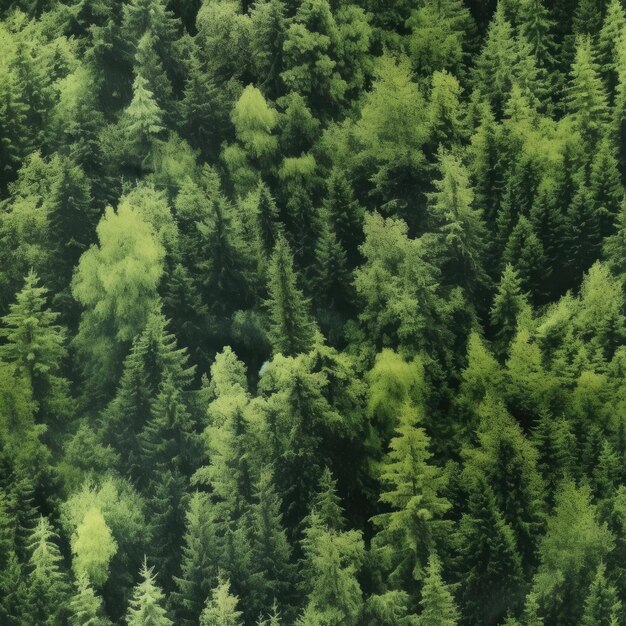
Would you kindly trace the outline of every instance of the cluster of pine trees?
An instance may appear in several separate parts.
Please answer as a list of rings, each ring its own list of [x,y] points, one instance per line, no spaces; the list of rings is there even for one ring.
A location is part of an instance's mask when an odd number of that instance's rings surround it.
[[[0,625],[5,626],[617,626],[626,622],[626,2],[616,0],[11,0],[0,3]]]

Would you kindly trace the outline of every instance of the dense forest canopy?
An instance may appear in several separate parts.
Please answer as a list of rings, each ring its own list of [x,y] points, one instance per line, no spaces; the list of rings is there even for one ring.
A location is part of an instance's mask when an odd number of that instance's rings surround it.
[[[626,1],[604,0],[6,0],[0,3],[0,625],[5,626],[619,626],[626,617]]]

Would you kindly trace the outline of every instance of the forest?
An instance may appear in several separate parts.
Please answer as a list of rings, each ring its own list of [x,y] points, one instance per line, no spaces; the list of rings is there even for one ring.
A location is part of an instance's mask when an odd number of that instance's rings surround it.
[[[0,5],[0,625],[6,626],[626,626],[626,0],[1,0]]]

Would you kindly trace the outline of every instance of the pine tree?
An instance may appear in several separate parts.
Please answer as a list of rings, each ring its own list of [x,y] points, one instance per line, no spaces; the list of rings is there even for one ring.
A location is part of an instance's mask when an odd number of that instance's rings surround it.
[[[603,10],[605,4],[605,0],[578,0],[577,6],[573,18],[573,28],[576,35],[596,36],[599,32],[602,26]]]
[[[555,50],[555,42],[553,32],[554,23],[544,0],[521,0],[519,8],[519,30],[523,38],[530,45],[530,50],[534,57],[537,67],[552,71],[555,64],[554,54]]]
[[[28,591],[26,610],[29,623],[53,626],[60,626],[65,623],[65,615],[67,608],[68,587],[65,572],[61,569],[62,558],[58,547],[55,542],[57,536],[47,518],[41,516],[30,538],[29,549],[31,554],[29,562]]]
[[[577,39],[576,56],[570,75],[571,82],[569,88],[567,99],[568,108],[583,139],[588,153],[592,153],[602,133],[608,114],[606,94],[599,73],[598,67],[593,57],[590,37],[582,37]]]
[[[452,593],[441,577],[441,565],[437,557],[433,554],[429,558],[427,572],[422,590],[422,596],[420,601],[421,611],[417,620],[417,626],[456,626],[460,618]]]
[[[217,556],[219,552],[217,529],[214,523],[210,498],[207,493],[197,492],[191,496],[186,515],[186,529],[182,551],[181,576],[174,579],[178,590],[172,593],[172,602],[176,610],[176,615],[179,622],[185,626],[197,624],[206,600],[217,581]]]
[[[444,478],[439,468],[429,463],[432,454],[429,450],[430,441],[424,430],[416,425],[416,417],[412,409],[405,409],[390,445],[390,450],[381,467],[381,480],[385,488],[380,496],[380,501],[391,506],[391,512],[378,515],[371,519],[380,530],[374,542],[383,555],[389,553],[391,564],[390,582],[397,588],[406,588],[423,577],[429,555],[434,546],[437,527],[442,525],[441,518],[451,505],[440,493],[444,486]]]
[[[474,625],[495,625],[511,610],[515,610],[519,602],[523,579],[520,558],[516,548],[514,534],[504,520],[496,504],[496,499],[489,485],[483,480],[477,480],[472,488],[468,505],[468,511],[461,520],[458,539],[460,547],[460,578],[462,582],[461,603],[466,623]]]
[[[200,618],[200,626],[240,626],[243,624],[242,617],[242,612],[237,610],[239,599],[230,593],[230,583],[228,579],[220,579],[218,585],[213,589]]]
[[[294,268],[290,248],[284,237],[279,237],[271,259],[268,275],[268,284],[269,298],[268,303],[271,325],[270,333],[275,351],[289,356],[308,351],[312,346],[313,334],[315,330],[314,322],[310,318],[307,310],[308,304],[304,296],[297,285],[297,278]]]
[[[129,626],[172,626],[173,622],[169,619],[163,606],[164,595],[160,588],[156,585],[156,578],[153,572],[153,568],[148,568],[145,558],[140,571],[141,581],[135,586],[129,608],[127,612],[126,621]]]
[[[494,299],[490,314],[491,325],[495,329],[494,342],[500,357],[506,356],[509,346],[517,331],[517,327],[520,316],[528,314],[530,310],[526,295],[522,290],[520,278],[511,264],[507,264],[503,272],[497,293]]]
[[[89,583],[88,578],[84,575],[78,578],[76,585],[77,589],[70,602],[70,615],[69,622],[70,626],[111,626],[111,621],[104,615],[101,598],[98,597]]]
[[[27,600],[28,594],[28,589],[24,575],[22,566],[14,550],[10,550],[3,553],[5,555],[4,564],[0,572],[0,620],[3,625],[12,626],[22,626],[24,623],[23,614],[28,608]]]
[[[344,529],[346,523],[340,498],[337,493],[337,482],[329,468],[325,468],[321,475],[319,483],[319,488],[312,501],[312,510],[317,516],[320,522],[332,530],[340,531]]]

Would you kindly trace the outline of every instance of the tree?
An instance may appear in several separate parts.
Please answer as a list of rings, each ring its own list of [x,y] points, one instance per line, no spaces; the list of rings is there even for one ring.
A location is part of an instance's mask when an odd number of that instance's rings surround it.
[[[111,622],[104,614],[101,598],[98,597],[90,585],[87,577],[83,575],[78,578],[76,585],[77,589],[70,602],[70,609],[71,613],[69,622],[70,626],[111,626]]]
[[[269,256],[274,248],[280,231],[280,225],[278,219],[278,209],[270,190],[265,184],[260,182],[258,192],[258,204],[257,221],[260,240],[263,252]]]
[[[146,80],[141,74],[137,74],[133,86],[133,98],[124,113],[124,125],[131,151],[132,162],[138,166],[140,170],[150,171],[153,165],[155,142],[162,130],[163,113],[154,99],[154,94],[148,89]]]
[[[127,203],[122,203],[117,212],[108,207],[97,228],[99,242],[82,255],[72,282],[72,294],[84,308],[75,344],[83,363],[88,384],[94,387],[98,397],[106,393],[117,379],[124,353],[132,339],[143,329],[150,314],[154,313],[158,302],[157,288],[163,271],[164,249],[156,237],[151,226]]]
[[[594,202],[598,222],[599,236],[603,239],[613,234],[616,220],[621,204],[624,199],[624,189],[622,185],[617,163],[612,145],[608,139],[603,139],[593,157],[591,168],[589,185]]]
[[[417,622],[418,626],[456,626],[459,620],[459,613],[454,601],[454,597],[448,587],[441,578],[441,565],[436,555],[432,554],[429,558],[427,572],[422,590],[421,609]]]
[[[269,299],[267,303],[270,316],[270,334],[275,351],[290,356],[309,350],[312,345],[313,334],[315,330],[314,322],[310,318],[307,310],[308,304],[304,296],[298,287],[289,245],[283,237],[279,237],[272,255],[268,272],[268,283]]]
[[[51,626],[61,626],[65,621],[67,606],[66,602],[69,591],[65,573],[61,567],[62,559],[59,549],[55,542],[57,536],[47,518],[41,516],[31,535],[29,545],[30,557],[29,561],[28,594],[26,612],[30,623]]]
[[[540,295],[541,283],[545,263],[543,247],[527,218],[522,215],[511,232],[503,254],[504,263],[511,265],[518,275],[525,290],[529,290],[535,299]]]
[[[570,74],[571,81],[567,97],[568,108],[583,139],[589,154],[593,151],[602,133],[608,114],[606,95],[598,70],[592,54],[591,41],[589,37],[581,37],[577,39],[576,56]]]
[[[148,568],[145,558],[140,571],[140,575],[142,579],[135,587],[126,618],[128,626],[172,626],[173,622],[169,619],[163,606],[164,595],[160,588],[156,585],[156,578],[153,572],[153,568]]]
[[[522,290],[519,276],[511,264],[507,264],[503,272],[499,286],[490,311],[491,324],[495,331],[494,341],[499,355],[503,357],[507,354],[508,348],[517,331],[517,327],[521,316],[527,315],[530,311],[526,295]]]
[[[32,388],[33,398],[38,404],[38,413],[41,421],[70,417],[72,409],[69,393],[68,382],[62,375],[63,362],[66,356],[66,330],[57,323],[59,314],[49,309],[46,302],[47,290],[40,285],[37,275],[31,271],[26,277],[22,290],[17,294],[16,302],[10,305],[8,314],[2,318],[3,326],[0,330],[0,336],[6,341],[0,347],[0,357],[7,362],[15,364],[17,373],[24,375]],[[64,428],[64,424],[55,426]]]
[[[172,595],[172,601],[176,609],[176,614],[181,624],[196,624],[200,617],[206,600],[217,581],[217,567],[218,541],[209,494],[196,491],[190,498],[186,516],[186,528],[182,552],[181,575],[175,578],[177,589]]]
[[[109,562],[117,550],[117,545],[106,522],[99,509],[94,507],[87,512],[81,524],[72,537],[72,551],[74,555],[73,567],[78,578],[84,577],[92,584],[97,587],[102,587],[109,576]]]
[[[434,181],[435,192],[430,195],[430,211],[438,233],[443,241],[444,255],[442,261],[444,274],[452,284],[460,284],[470,293],[480,290],[487,283],[488,279],[482,264],[485,254],[487,233],[480,211],[473,207],[474,195],[469,182],[469,174],[458,158],[450,154],[440,152],[438,166],[441,178]]]
[[[537,67],[546,70],[551,70],[555,64],[555,42],[553,30],[555,25],[550,16],[550,12],[544,0],[522,0],[518,13],[520,34],[530,47],[530,51],[534,56]]]
[[[342,625],[351,626],[358,624],[362,601],[362,593],[357,578],[357,574],[364,557],[364,546],[361,533],[355,530],[347,531],[334,531],[325,526],[314,510],[309,517],[302,544],[305,559],[303,564],[304,576],[303,589],[307,594],[307,604],[298,623],[301,626],[313,626],[320,623],[336,626]]]
[[[547,531],[540,544],[540,552],[541,562],[535,580],[534,587],[548,623],[554,619],[579,621],[583,612],[583,601],[598,565],[614,546],[614,538],[605,524],[600,524],[596,518],[596,507],[591,502],[590,488],[586,486],[578,487],[569,479],[562,484],[556,496],[556,504],[553,515],[547,520]]]
[[[230,582],[226,579],[220,579],[218,585],[213,589],[200,618],[200,626],[241,626],[242,622],[242,612],[237,610],[238,598],[230,594]]]
[[[620,0],[609,0],[602,28],[599,35],[597,49],[599,62],[610,99],[612,102],[618,81],[618,58],[620,41],[624,27],[626,26],[626,16],[623,5]]]
[[[589,592],[585,600],[585,607],[581,623],[584,626],[610,626],[616,623],[621,611],[621,603],[618,599],[617,593],[614,586],[607,581],[605,574],[605,566],[601,563],[598,567],[595,577],[590,587]]]
[[[472,485],[468,506],[468,511],[461,519],[458,537],[461,558],[459,572],[462,583],[461,597],[465,620],[470,624],[497,624],[508,612],[519,604],[522,581],[522,570],[513,532],[503,518],[497,506],[493,492],[484,479],[479,479]]]
[[[438,468],[430,463],[429,440],[424,430],[416,425],[418,420],[413,410],[406,408],[400,415],[395,437],[390,441],[390,450],[381,467],[381,481],[387,489],[380,494],[380,501],[389,505],[392,512],[378,514],[371,520],[381,529],[375,540],[375,546],[381,556],[381,562],[390,572],[389,582],[396,588],[411,588],[414,582],[423,579],[428,557],[435,545],[437,537],[443,526],[441,519],[451,504],[440,494],[444,487],[444,477]]]

